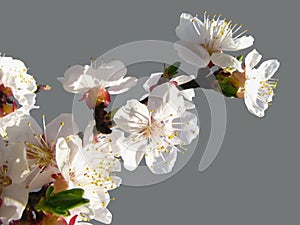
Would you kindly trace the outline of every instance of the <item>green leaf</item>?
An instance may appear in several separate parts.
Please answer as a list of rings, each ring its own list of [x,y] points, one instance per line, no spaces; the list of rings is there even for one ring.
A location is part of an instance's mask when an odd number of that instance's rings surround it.
[[[53,186],[49,186],[46,191],[45,196],[46,194],[46,198],[49,198],[53,191],[54,191],[54,187]]]
[[[226,79],[226,76],[222,74],[218,74],[215,76],[218,81],[223,81],[224,79],[225,77]]]
[[[176,62],[174,63],[168,67],[166,68],[165,69],[163,75],[164,78],[170,79],[179,72],[178,71],[178,70],[181,64],[180,62]]]
[[[57,216],[68,216],[69,214],[69,210],[82,205],[85,204],[89,203],[89,200],[82,197],[84,193],[84,190],[82,189],[77,188],[63,191],[57,193],[53,193],[53,187],[49,187],[46,192],[46,196],[42,198],[35,208],[39,211],[47,212]]]
[[[220,83],[219,81],[219,83],[222,90],[222,93],[227,97],[236,97],[237,90],[238,89],[231,84],[231,78],[229,77],[224,78]]]
[[[240,55],[236,57],[239,62],[242,62],[243,60],[243,55]]]

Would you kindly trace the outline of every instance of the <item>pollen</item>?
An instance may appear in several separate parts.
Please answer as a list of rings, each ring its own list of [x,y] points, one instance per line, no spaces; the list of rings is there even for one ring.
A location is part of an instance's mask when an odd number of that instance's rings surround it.
[[[0,167],[0,196],[2,193],[2,188],[5,187],[6,187],[12,184],[12,180],[8,175],[7,177],[8,167],[7,165],[2,165],[4,166]]]
[[[167,136],[169,137],[167,138],[172,139],[176,136],[172,134],[172,135]]]

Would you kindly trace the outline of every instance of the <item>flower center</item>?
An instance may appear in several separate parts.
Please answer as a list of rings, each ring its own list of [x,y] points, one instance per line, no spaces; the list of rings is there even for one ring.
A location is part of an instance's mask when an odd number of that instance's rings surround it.
[[[149,139],[150,138],[154,138],[156,139],[157,137],[162,138],[165,140],[170,140],[178,136],[178,133],[176,132],[171,132],[166,129],[165,123],[162,121],[158,121],[151,117],[151,122],[150,120],[148,124],[140,133],[140,134]],[[174,115],[170,114],[170,118],[171,117]]]
[[[275,89],[276,89],[278,81],[277,79],[269,79],[271,80],[263,81],[260,82],[261,86],[262,89],[266,89],[270,92],[274,90]]]
[[[152,136],[152,134],[157,134],[161,133],[161,129],[164,127],[155,120],[156,119],[151,118],[151,119],[145,127],[140,133],[145,137],[148,138]]]
[[[6,187],[12,184],[12,180],[8,175],[7,177],[8,166],[6,165],[2,165],[4,166],[0,167],[0,194],[1,196],[3,187]]]
[[[12,99],[13,95],[11,88],[7,87],[5,87],[2,83],[0,86],[0,118],[5,116],[15,111],[18,107],[17,103]]]
[[[27,155],[30,159],[34,159],[35,160],[35,164],[41,168],[45,168],[48,166],[56,166],[55,146],[56,142],[57,139],[61,130],[64,125],[64,122],[61,122],[56,135],[56,138],[49,143],[47,139],[46,138],[46,129],[44,126],[44,134],[38,135],[33,132],[33,135],[37,141],[37,143],[36,144],[30,143],[25,141]],[[43,122],[45,125],[44,114],[43,116]],[[28,123],[28,126],[31,127],[31,123]]]
[[[48,143],[45,142],[44,138],[40,136],[40,143],[38,144],[25,143],[27,148],[27,154],[29,158],[37,160],[35,162],[35,164],[42,168],[45,167],[47,167],[49,165],[54,165],[56,164],[55,159],[55,149],[51,148]]]
[[[234,34],[238,31],[239,31],[242,26],[243,25],[237,26],[237,24],[233,25],[232,24],[232,20],[226,21],[226,19],[220,19],[221,15],[219,15],[216,19],[216,14],[212,17],[210,17],[205,11],[204,15],[204,19],[205,37],[204,44],[201,45],[208,51],[210,55],[215,52],[221,52],[223,47],[227,45],[228,42],[235,42],[239,37],[247,32],[247,30],[244,31],[240,33],[235,37],[233,37],[233,33]],[[195,22],[194,20],[191,22]]]
[[[268,103],[270,102],[270,100],[269,98],[273,96],[274,92],[272,91],[277,88],[276,87],[278,82],[279,81],[275,79],[271,79],[266,81],[261,81],[260,83],[260,87],[258,91],[258,97],[259,99]]]
[[[205,12],[205,18],[204,20],[206,31],[208,35],[205,42],[202,46],[207,49],[210,55],[215,52],[220,52],[222,49],[222,45],[221,47],[222,42],[231,37],[230,33],[232,25],[231,22],[233,21],[220,20],[220,16],[219,16],[216,21],[215,18],[216,14],[213,18],[210,18]]]
[[[110,95],[108,91],[104,88],[103,88],[96,87],[86,92],[80,100],[80,101],[85,100],[86,100],[86,103],[89,108],[92,109],[101,104],[102,102],[106,106],[111,102]]]

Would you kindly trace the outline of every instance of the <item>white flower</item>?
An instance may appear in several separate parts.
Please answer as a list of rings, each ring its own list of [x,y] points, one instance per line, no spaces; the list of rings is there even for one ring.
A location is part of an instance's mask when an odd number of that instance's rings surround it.
[[[190,144],[193,139],[198,135],[199,131],[197,124],[197,117],[192,113],[185,111],[184,100],[176,86],[170,83],[165,83],[154,88],[149,96],[147,106],[136,100],[129,100],[126,105],[120,108],[115,115],[113,119],[117,126],[130,134],[123,142],[122,157],[124,161],[124,167],[129,170],[135,170],[145,155],[146,163],[152,172],[158,174],[167,173],[171,171],[177,158],[177,151],[180,151],[181,145],[185,145]]]
[[[69,68],[65,73],[63,79],[59,79],[62,81],[64,89],[69,92],[74,93],[81,93],[85,95],[81,98],[86,100],[87,104],[90,108],[94,108],[98,104],[103,102],[106,106],[110,101],[110,94],[119,94],[127,91],[137,83],[137,79],[133,77],[128,77],[124,78],[127,72],[127,69],[123,63],[119,61],[112,61],[108,63],[104,63],[97,68],[93,68],[93,63],[91,66],[85,65],[87,66],[76,65]]]
[[[250,112],[255,115],[259,117],[263,117],[267,108],[268,108],[269,104],[272,100],[274,94],[273,89],[276,88],[277,80],[272,78],[272,77],[278,69],[280,65],[279,61],[274,59],[265,61],[257,68],[253,68],[258,64],[262,57],[255,49],[246,56],[245,61],[245,69],[246,75],[244,100],[247,107]]]
[[[0,223],[3,222],[7,224],[11,221],[20,219],[22,215],[24,209],[27,203],[29,190],[25,182],[25,180],[27,177],[29,170],[26,158],[26,155],[24,145],[20,144],[14,144],[6,145],[2,139],[0,139]]]
[[[23,115],[28,115],[30,110],[38,107],[34,105],[36,96],[35,92],[37,89],[36,81],[34,79],[31,75],[27,74],[27,69],[23,62],[19,60],[8,57],[0,57],[0,134],[5,137],[5,129],[12,126],[17,125],[20,121]]]
[[[224,19],[220,19],[220,15],[216,20],[215,17],[211,18],[205,14],[203,23],[200,19],[187,13],[182,13],[180,17],[180,22],[176,29],[176,34],[180,39],[175,46],[178,51],[179,56],[188,62],[199,67],[204,67],[208,66],[210,62],[222,68],[231,68],[239,71],[243,71],[241,64],[237,59],[227,54],[224,54],[223,51],[235,51],[247,48],[252,45],[254,40],[252,36],[242,36],[246,31],[239,34],[234,37],[234,35],[241,27],[232,26],[232,21],[227,21]]]
[[[57,163],[62,175],[67,182],[70,189],[75,188],[82,188],[84,191],[84,197],[90,200],[89,206],[82,206],[72,212],[73,216],[76,213],[81,216],[81,221],[89,221],[91,218],[108,224],[111,223],[112,215],[106,207],[111,200],[108,191],[119,187],[121,182],[121,178],[111,175],[112,172],[121,170],[120,162],[115,158],[116,150],[111,148],[110,144],[114,142],[113,139],[118,137],[118,133],[117,135],[112,132],[112,134],[107,135],[107,137],[96,143],[92,143],[82,146],[82,141],[77,135],[73,135],[66,138],[60,138],[57,143],[56,147],[57,153],[56,157]]]
[[[143,96],[142,96],[140,100],[142,100],[149,96],[149,94],[153,88],[157,86],[158,84],[162,84],[160,82],[161,80],[165,80],[166,83],[167,81],[167,79],[161,78],[162,74],[162,72],[157,72],[159,73],[152,73],[143,86],[143,88],[149,93],[147,93]],[[195,93],[194,89],[190,88],[191,89],[180,90],[181,95],[186,99],[188,100],[184,102],[184,106],[188,109],[196,108],[195,107],[195,105],[191,102],[193,98],[194,96],[195,98]],[[177,86],[188,82],[196,78],[192,75],[189,76],[185,75],[181,75],[179,76],[174,77],[168,82],[170,82],[176,85]]]
[[[31,116],[27,116],[23,118],[20,122],[19,126],[7,128],[7,134],[9,143],[21,143],[25,145],[27,157],[30,165],[31,173],[29,176],[31,183],[29,185],[31,190],[34,189],[39,188],[48,183],[52,181],[51,175],[58,172],[55,155],[56,155],[56,143],[59,138],[63,137],[63,138],[73,134],[77,134],[78,130],[77,125],[74,123],[72,114],[62,114],[46,125],[45,118],[43,114],[43,130]]]

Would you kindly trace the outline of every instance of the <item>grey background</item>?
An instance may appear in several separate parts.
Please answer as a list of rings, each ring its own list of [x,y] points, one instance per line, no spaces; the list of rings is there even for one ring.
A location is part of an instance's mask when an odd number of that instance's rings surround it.
[[[198,146],[193,158],[177,175],[166,181],[157,185],[136,188],[123,186],[111,194],[117,199],[108,206],[114,215],[113,225],[191,224],[212,225],[244,225],[263,224],[268,225],[299,224],[299,192],[300,188],[299,175],[300,150],[298,146],[299,136],[299,110],[298,87],[300,83],[298,64],[299,37],[298,12],[299,7],[294,0],[250,0],[194,1],[190,0],[180,1],[162,0],[140,1],[142,0],[112,1],[44,1],[36,0],[18,1],[10,0],[0,2],[0,51],[7,54],[24,60],[38,81],[50,84],[53,88],[51,93],[41,93],[38,98],[38,104],[44,109],[34,111],[33,115],[39,119],[41,113],[46,112],[48,122],[62,112],[71,112],[73,96],[64,92],[55,77],[62,76],[68,65],[88,63],[90,57],[97,57],[106,51],[121,44],[138,40],[153,39],[168,41],[177,40],[174,30],[178,23],[179,16],[182,11],[201,14],[205,9],[211,14],[220,14],[232,18],[234,22],[242,23],[256,39],[255,47],[264,54],[264,58],[278,58],[281,62],[281,67],[276,76],[280,79],[273,105],[268,111],[266,117],[262,119],[256,118],[248,113],[242,101],[227,99],[228,124],[225,139],[220,153],[210,168],[202,173],[198,173],[198,165],[205,146],[205,141],[209,135],[209,121],[204,120],[209,114],[205,100],[200,91],[197,101],[202,128]],[[158,65],[147,65],[145,69],[138,67],[132,70],[144,76]]]

